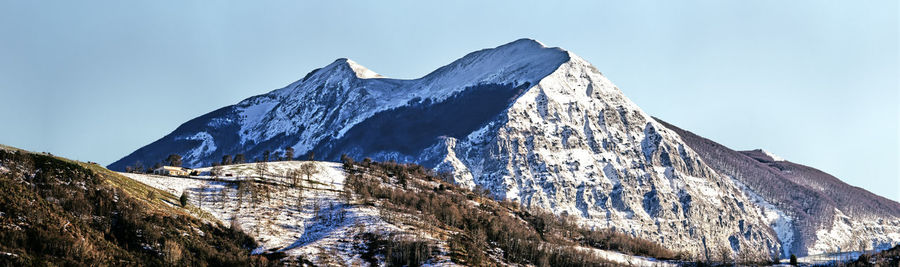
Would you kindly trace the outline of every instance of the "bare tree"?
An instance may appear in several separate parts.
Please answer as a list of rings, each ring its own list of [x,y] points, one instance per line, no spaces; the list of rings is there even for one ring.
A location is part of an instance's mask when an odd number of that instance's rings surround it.
[[[303,205],[304,197],[302,188],[301,188],[297,190],[297,198],[296,196],[297,204],[297,208],[298,212],[302,211],[303,207]]]
[[[133,172],[138,173],[142,173],[144,169],[143,163],[142,162],[138,160],[139,161],[136,161],[132,167]]]
[[[170,154],[165,160],[166,163],[171,166],[180,167],[182,164],[182,158],[180,155],[176,154]]]
[[[286,171],[285,176],[286,176],[291,187],[297,187],[300,185],[301,179],[300,180],[301,175],[300,171],[294,170],[295,169],[290,169]]]
[[[221,190],[219,191],[220,195],[219,200],[221,202],[222,210],[225,210],[227,202],[228,202],[228,196],[227,191],[228,187],[227,186],[223,186]]]
[[[314,218],[318,219],[321,206],[320,202],[320,198],[315,198],[313,204],[314,204],[313,208],[314,212]]]
[[[210,170],[210,176],[212,176],[215,178],[219,178],[220,175],[222,175],[223,169],[223,167],[217,163],[213,163],[213,165],[211,169]]]
[[[268,167],[266,161],[259,161],[255,163],[255,167],[256,173],[259,178],[263,180],[265,180],[265,175],[268,169]]]
[[[293,159],[294,155],[294,149],[291,147],[287,147],[285,150],[285,156],[284,154],[285,160],[289,161]]]
[[[203,205],[203,204],[207,189],[208,189],[208,185],[207,184],[203,184],[199,189],[198,197],[198,201],[199,207],[202,211]]]
[[[263,183],[262,186],[263,193],[263,197],[265,198],[267,203],[271,205],[272,195],[273,188],[271,185]]]
[[[350,204],[352,199],[352,188],[349,186],[347,186],[346,183],[342,191],[341,192],[341,197],[344,201],[345,203]]]
[[[311,177],[319,172],[318,168],[314,162],[305,162],[300,166],[300,170],[299,170],[301,174],[306,176],[307,181],[311,186],[312,184]]]
[[[720,258],[722,264],[726,264],[730,261],[732,260],[731,257],[732,251],[726,247],[724,246],[720,246],[718,250]]]

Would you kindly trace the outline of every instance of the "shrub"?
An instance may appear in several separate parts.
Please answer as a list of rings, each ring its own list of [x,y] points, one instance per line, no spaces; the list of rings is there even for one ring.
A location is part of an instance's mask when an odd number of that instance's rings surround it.
[[[187,192],[185,191],[183,191],[179,199],[180,203],[182,207],[186,207],[188,203],[188,199]]]

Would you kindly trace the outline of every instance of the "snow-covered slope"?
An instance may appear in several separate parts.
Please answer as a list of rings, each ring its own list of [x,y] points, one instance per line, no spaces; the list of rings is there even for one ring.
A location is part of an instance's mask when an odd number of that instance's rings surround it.
[[[200,168],[202,175],[187,177],[176,177],[130,173],[120,173],[134,180],[178,196],[185,192],[188,199],[188,210],[208,221],[217,222],[239,229],[256,239],[260,245],[252,253],[284,253],[286,257],[279,262],[286,265],[302,262],[310,262],[317,266],[385,266],[384,257],[371,243],[371,234],[427,241],[434,250],[427,253],[423,266],[461,266],[459,259],[452,261],[449,240],[457,233],[444,228],[449,226],[429,221],[422,223],[423,217],[429,217],[418,211],[404,211],[391,204],[354,194],[352,190],[344,190],[350,176],[337,163],[305,161],[266,162],[264,169],[255,163],[222,166],[218,176],[210,176],[210,168]],[[591,247],[568,241],[566,245],[583,251],[587,251],[612,264],[644,266],[677,266],[675,262],[670,262]],[[402,186],[393,187],[394,192],[415,192],[441,183],[419,179]],[[463,205],[494,207],[497,217],[513,217],[517,215],[506,210],[492,200],[479,199],[480,202],[470,200]],[[308,177],[302,175],[296,186],[291,186],[290,172],[302,169],[304,165],[313,165],[317,171]],[[386,174],[370,170],[354,173],[383,181]],[[493,257],[502,266],[511,266],[516,264],[507,262],[503,257]],[[489,248],[485,252],[496,255],[500,254]],[[443,190],[453,190],[448,187],[437,187]],[[392,186],[387,181],[382,186]],[[260,176],[260,169],[266,170]]]
[[[338,60],[281,89],[247,99],[189,121],[170,134],[110,165],[111,169],[122,170],[138,161],[147,167],[173,153],[184,155],[187,166],[207,166],[226,155],[245,154],[249,159],[258,158],[267,150],[279,155],[289,146],[300,156],[315,155],[314,159],[336,161],[342,153],[354,157],[417,163],[454,174],[459,185],[486,187],[497,197],[515,200],[525,205],[576,216],[587,226],[613,229],[658,242],[701,259],[740,258],[768,259],[783,255],[778,235],[769,224],[774,220],[730,178],[709,167],[680,136],[642,111],[592,65],[569,51],[547,47],[533,40],[523,39],[494,48],[473,52],[419,79],[405,80],[385,78],[347,59]]]
[[[900,204],[847,184],[832,176],[810,167],[790,162],[761,149],[749,151],[735,151],[685,130],[662,122],[679,134],[701,157],[708,164],[718,172],[733,178],[756,204],[765,210],[766,218],[777,233],[785,251],[785,255],[794,254],[801,256],[852,251],[887,249],[900,243]]]
[[[272,252],[283,252],[292,260],[299,258],[326,265],[331,262],[349,266],[363,266],[367,264],[360,257],[363,251],[358,248],[364,242],[355,238],[363,231],[387,233],[400,232],[403,225],[397,225],[386,222],[379,216],[379,210],[372,206],[350,205],[339,197],[344,185],[345,175],[339,164],[328,162],[312,162],[318,171],[309,180],[301,179],[298,187],[287,187],[284,173],[289,170],[299,170],[304,161],[268,162],[265,174],[258,177],[255,164],[224,165],[222,173],[227,173],[229,177],[196,176],[192,177],[175,177],[128,173],[121,174],[150,186],[167,191],[177,196],[186,193],[190,204],[213,216],[210,220],[234,227],[238,227],[255,239],[260,245],[253,253]],[[245,190],[234,181],[253,180],[259,181],[253,190]],[[450,264],[447,259],[438,257],[434,262]],[[210,168],[204,168],[200,171],[208,172]],[[268,186],[261,182],[275,183]]]

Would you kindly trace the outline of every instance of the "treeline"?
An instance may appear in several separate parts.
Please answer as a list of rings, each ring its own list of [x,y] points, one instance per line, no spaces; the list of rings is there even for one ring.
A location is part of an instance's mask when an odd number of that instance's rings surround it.
[[[283,161],[294,160],[294,149],[291,147],[286,147],[283,155],[277,155],[266,149],[261,156],[262,157],[256,159],[255,162],[262,162]],[[243,153],[238,153],[233,156],[227,154],[223,156],[221,162],[218,163],[218,165],[227,165],[248,163],[248,160]],[[311,160],[314,156],[314,153],[310,153],[307,157]],[[213,165],[217,165],[214,162]]]
[[[291,147],[286,147],[283,154],[279,155],[275,154],[268,150],[265,150],[262,155],[254,160],[249,159],[242,153],[238,153],[233,156],[229,154],[223,155],[220,162],[213,162],[211,166],[221,166],[257,162],[288,161],[294,159],[294,149]],[[181,155],[175,153],[167,155],[167,157],[155,163],[152,167],[148,166],[145,167],[143,162],[137,161],[132,164],[125,167],[126,172],[135,173],[148,173],[163,166],[170,166],[181,167],[183,163]],[[311,151],[307,156],[308,160],[313,160],[315,154]]]
[[[135,265],[168,266],[262,266],[270,264],[266,258],[249,255],[249,250],[257,246],[253,239],[242,232],[219,225],[212,225],[178,212],[162,202],[175,200],[163,196],[164,192],[153,189],[97,167],[26,152],[0,149],[0,181],[0,252],[0,266],[62,265],[67,266],[94,265],[108,266]]]
[[[850,262],[845,266],[900,266],[900,245],[893,246],[893,248],[875,253],[864,253],[859,256],[856,260]]]
[[[434,248],[429,242],[418,240],[412,240],[396,235],[384,235],[373,233],[363,233],[361,239],[365,241],[365,248],[358,248],[364,251],[360,257],[371,265],[369,266],[378,266],[379,262],[375,255],[383,255],[385,266],[419,266],[424,262],[431,258]]]
[[[228,165],[248,163],[255,162],[264,162],[285,161],[289,161],[295,159],[295,150],[291,147],[286,147],[283,154],[279,155],[268,150],[263,151],[262,155],[254,160],[249,159],[242,153],[238,153],[233,156],[228,154],[224,155],[223,156],[221,161],[217,163],[213,162],[212,166],[221,165]],[[316,154],[310,152],[307,156],[308,160],[312,160]]]
[[[495,202],[485,190],[479,188],[474,191],[459,187],[450,182],[448,174],[438,174],[419,165],[390,162],[379,163],[366,159],[359,163],[344,155],[342,159],[344,168],[349,172],[345,188],[352,190],[363,204],[372,204],[379,200],[381,207],[417,216],[425,225],[434,225],[453,233],[448,242],[452,252],[451,256],[454,262],[470,265],[491,265],[491,253],[496,248],[502,249],[502,258],[507,262],[521,264],[531,264],[539,266],[596,266],[615,265],[587,249],[576,248],[582,246],[620,251],[631,254],[664,259],[677,257],[674,253],[652,242],[627,235],[606,230],[589,230],[575,224],[573,218],[562,218],[546,212],[522,209],[518,203],[507,201]]]

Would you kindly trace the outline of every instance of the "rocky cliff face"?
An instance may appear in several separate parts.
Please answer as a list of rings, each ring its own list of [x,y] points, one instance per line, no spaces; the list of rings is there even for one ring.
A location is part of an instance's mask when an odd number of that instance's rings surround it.
[[[762,219],[760,211],[743,196],[735,184],[714,172],[675,134],[646,114],[624,96],[622,92],[587,62],[569,52],[569,60],[520,96],[500,117],[462,139],[447,138],[432,152],[444,157],[435,168],[456,173],[460,183],[485,187],[500,197],[516,200],[527,206],[545,208],[558,214],[578,216],[587,225],[616,229],[665,244],[703,258],[739,257],[766,258],[777,256],[779,249],[778,239]]]
[[[109,166],[119,170],[137,161],[152,165],[170,153],[182,154],[188,166],[204,166],[220,160],[223,155],[245,154],[249,158],[259,158],[267,150],[279,155],[287,146],[295,149],[297,155],[315,155],[315,159],[336,160],[342,155],[418,163],[455,174],[458,184],[489,189],[496,197],[516,200],[527,206],[546,209],[561,215],[573,215],[586,226],[617,229],[705,259],[737,258],[764,259],[780,256],[782,243],[761,206],[742,190],[742,184],[707,165],[704,158],[665,125],[648,116],[588,62],[560,48],[548,48],[535,41],[523,39],[495,48],[474,52],[417,80],[387,79],[351,61],[342,58],[283,88],[256,96],[189,121],[165,137]]]

